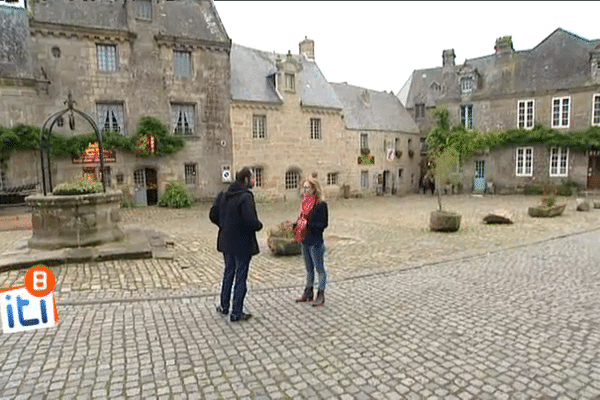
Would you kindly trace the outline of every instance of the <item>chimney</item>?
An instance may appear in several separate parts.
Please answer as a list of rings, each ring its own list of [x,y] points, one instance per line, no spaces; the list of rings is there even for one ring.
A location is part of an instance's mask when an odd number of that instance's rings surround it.
[[[305,39],[301,42],[299,44],[299,53],[300,55],[304,55],[307,59],[313,60],[315,59],[314,50],[314,41],[309,39],[305,36]]]
[[[455,57],[454,49],[443,50],[443,69],[451,68],[455,66]]]
[[[497,55],[498,54],[504,54],[508,53],[512,54],[514,51],[513,45],[512,38],[511,36],[504,36],[497,39],[496,40],[494,48]]]

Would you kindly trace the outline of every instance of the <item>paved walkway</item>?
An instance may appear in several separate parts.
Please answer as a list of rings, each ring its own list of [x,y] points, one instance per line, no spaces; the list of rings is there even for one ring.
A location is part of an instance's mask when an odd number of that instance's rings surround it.
[[[61,322],[57,328],[0,336],[0,398],[144,398],[422,398],[591,398],[600,395],[600,329],[596,321],[600,310],[599,211],[577,212],[572,198],[563,217],[552,219],[531,219],[526,214],[527,205],[534,205],[539,198],[510,196],[485,197],[455,196],[445,198],[446,208],[463,213],[462,229],[454,234],[431,233],[427,230],[428,213],[437,206],[435,198],[412,195],[405,198],[381,198],[333,201],[330,205],[331,226],[327,231],[329,282],[326,306],[318,309],[292,302],[304,284],[301,257],[274,258],[266,248],[266,230],[259,235],[262,253],[252,260],[247,307],[257,317],[246,323],[232,324],[214,312],[222,269],[222,258],[215,248],[216,228],[208,222],[206,203],[189,210],[137,209],[124,211],[125,227],[154,227],[176,238],[175,260],[146,260],[67,265],[53,268],[58,278],[57,295]],[[296,216],[297,205],[280,203],[258,206],[259,216],[267,227]],[[487,211],[500,207],[514,213],[514,226],[487,226],[480,222]],[[28,231],[0,232],[1,252],[27,239]],[[24,271],[0,273],[0,287],[23,283]]]

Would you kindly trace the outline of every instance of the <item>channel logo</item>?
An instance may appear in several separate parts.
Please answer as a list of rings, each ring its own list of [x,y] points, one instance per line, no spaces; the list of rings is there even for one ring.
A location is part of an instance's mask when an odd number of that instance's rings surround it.
[[[9,288],[0,288],[0,314],[3,333],[12,333],[44,328],[54,327],[59,321],[58,313],[53,292],[56,282],[54,274],[47,266],[37,265],[29,269],[25,277],[25,285]]]

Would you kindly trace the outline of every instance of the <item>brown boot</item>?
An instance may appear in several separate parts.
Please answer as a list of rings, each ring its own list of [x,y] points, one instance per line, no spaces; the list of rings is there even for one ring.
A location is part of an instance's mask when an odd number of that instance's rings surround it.
[[[317,296],[314,303],[313,302],[312,306],[322,306],[324,303],[324,290],[318,290],[317,295]]]
[[[313,288],[305,288],[303,295],[295,300],[297,302],[302,302],[313,301]]]

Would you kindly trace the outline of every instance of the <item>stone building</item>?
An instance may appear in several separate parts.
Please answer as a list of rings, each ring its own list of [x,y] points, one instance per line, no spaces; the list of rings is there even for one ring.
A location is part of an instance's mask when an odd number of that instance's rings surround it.
[[[402,160],[395,160],[395,151],[408,153],[408,144],[418,129],[402,106],[393,95],[354,87],[344,84],[331,84],[324,77],[315,60],[314,41],[305,38],[299,45],[299,54],[276,54],[233,44],[231,52],[232,83],[231,123],[234,144],[233,148],[234,170],[250,165],[256,172],[256,186],[254,190],[257,198],[269,199],[273,198],[298,199],[302,180],[311,175],[316,174],[328,196],[339,196],[344,188],[353,193],[374,193],[380,181],[388,193],[406,193],[409,189],[409,179],[414,174],[406,154]],[[359,165],[362,147],[368,146],[369,140],[372,145],[374,163]],[[383,147],[394,152],[387,161]],[[403,174],[401,178],[395,179],[398,173]],[[367,137],[361,142],[362,134]]]
[[[231,132],[229,122],[230,49],[231,42],[220,20],[212,0],[150,1],[103,0],[89,1],[52,0],[28,2],[28,10],[0,6],[0,126],[13,126],[20,123],[41,126],[48,115],[63,108],[69,92],[73,94],[77,108],[93,116],[100,128],[118,132],[127,136],[135,132],[138,120],[143,116],[155,116],[167,126],[171,134],[180,135],[185,139],[185,149],[164,157],[142,158],[128,152],[116,150],[116,160],[107,164],[107,176],[110,186],[123,190],[137,205],[154,204],[169,181],[183,181],[197,198],[213,198],[224,186],[223,171],[232,168]],[[40,182],[39,154],[20,152],[5,163],[4,178],[11,185],[33,180]],[[52,172],[54,185],[75,176],[99,174],[99,166],[95,164],[79,164],[70,159],[53,159]],[[77,134],[91,131],[91,127],[82,119],[78,119],[72,133],[63,121],[58,121],[55,132],[65,134]],[[29,160],[30,169],[18,168]]]
[[[421,155],[420,148],[420,137],[418,127],[393,93],[380,92],[354,86],[344,83],[331,83],[343,105],[344,121],[346,128],[346,136],[350,143],[351,158],[353,183],[359,182],[362,190],[373,188],[383,193],[402,194],[414,192],[418,187]],[[360,157],[362,153],[367,156]]]
[[[587,40],[559,28],[531,50],[515,51],[510,35],[496,40],[494,54],[466,60],[461,64],[456,64],[454,49],[444,50],[442,54],[442,67],[415,70],[398,95],[406,108],[414,118],[422,133],[427,134],[433,126],[431,110],[440,105],[449,109],[452,125],[461,124],[467,128],[483,131],[517,128],[532,129],[536,123],[562,131],[585,130],[594,125],[600,125],[600,40]],[[528,185],[574,181],[587,188],[600,188],[600,157],[597,151],[580,151],[564,148],[551,148],[544,145],[530,146],[509,146],[489,151],[484,150],[464,162],[465,190],[484,191],[489,181],[501,191],[514,191]]]

